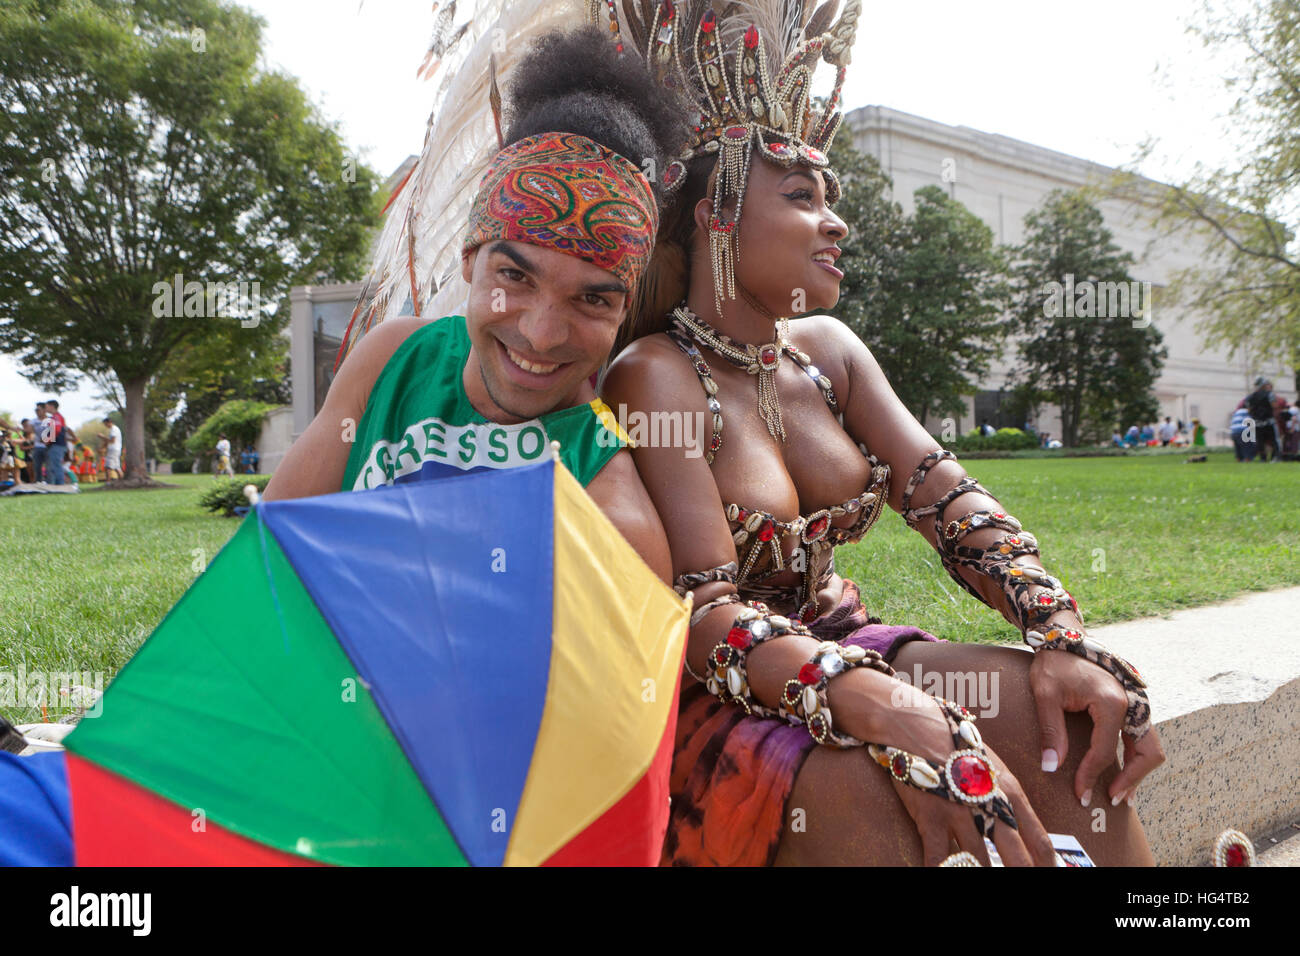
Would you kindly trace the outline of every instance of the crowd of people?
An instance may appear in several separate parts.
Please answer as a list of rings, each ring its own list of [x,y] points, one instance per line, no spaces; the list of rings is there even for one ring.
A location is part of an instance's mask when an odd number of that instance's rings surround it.
[[[1297,460],[1300,456],[1300,406],[1273,392],[1273,383],[1265,377],[1255,379],[1254,390],[1238,403],[1231,417],[1229,428],[1237,461],[1264,461]],[[1196,417],[1189,423],[1166,415],[1162,423],[1132,424],[1124,433],[1117,425],[1110,444],[1124,448],[1184,446],[1201,447],[1207,446],[1207,427]]]
[[[1256,378],[1254,391],[1240,401],[1233,414],[1230,427],[1236,460],[1242,462],[1257,460],[1262,462],[1293,461],[1300,459],[1300,397],[1293,403],[1273,392],[1273,382],[1264,377]]]
[[[33,418],[23,418],[16,425],[0,417],[0,490],[23,485],[50,485],[57,486],[115,479],[122,476],[122,431],[110,417],[103,418],[105,429],[94,442],[80,439],[61,414],[58,400],[49,399],[36,403]]]

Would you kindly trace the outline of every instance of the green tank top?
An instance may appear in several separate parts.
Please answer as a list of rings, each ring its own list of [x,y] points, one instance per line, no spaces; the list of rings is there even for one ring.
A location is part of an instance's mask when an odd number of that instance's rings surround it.
[[[381,485],[435,478],[448,473],[517,467],[543,460],[553,440],[560,443],[560,460],[584,488],[629,439],[602,400],[553,412],[519,424],[506,425],[489,422],[471,406],[461,378],[471,348],[464,316],[448,316],[425,325],[410,335],[388,360],[376,381],[356,433],[342,483],[342,490],[363,490]]]

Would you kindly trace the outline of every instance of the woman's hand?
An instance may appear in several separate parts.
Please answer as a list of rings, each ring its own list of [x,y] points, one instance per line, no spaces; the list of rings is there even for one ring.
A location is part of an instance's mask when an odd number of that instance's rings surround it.
[[[1121,732],[1128,703],[1127,695],[1118,680],[1104,669],[1076,655],[1060,650],[1039,650],[1030,668],[1030,683],[1039,717],[1044,770],[1053,770],[1064,762],[1069,749],[1065,727],[1065,712],[1087,711],[1094,723],[1089,749],[1081,761],[1075,776],[1075,794],[1085,808],[1093,802],[1095,784],[1100,773],[1114,761],[1116,735]],[[1114,807],[1123,799],[1131,800],[1139,781],[1166,759],[1154,726],[1136,743],[1130,735],[1123,735],[1124,767],[1111,783],[1106,796]]]
[[[925,865],[935,866],[951,854],[951,840],[988,866],[989,860],[983,838],[974,822],[971,809],[966,806],[894,781],[895,789],[916,826],[922,841]],[[933,698],[908,684],[898,682],[891,693],[892,715],[876,739],[942,765],[955,748],[950,727],[941,709]],[[1055,866],[1056,857],[1047,833],[1031,807],[1020,784],[1001,760],[985,743],[985,752],[995,769],[997,785],[1010,801],[1019,830],[1014,830],[999,821],[994,824],[992,839],[1004,864],[1011,866]]]

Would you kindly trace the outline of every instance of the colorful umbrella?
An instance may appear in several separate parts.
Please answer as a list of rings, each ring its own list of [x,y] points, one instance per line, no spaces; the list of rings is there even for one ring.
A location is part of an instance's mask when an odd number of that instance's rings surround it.
[[[656,578],[561,465],[548,463],[258,506],[107,689],[100,717],[84,719],[66,741],[76,859],[79,864],[657,864],[668,815],[668,774],[689,608]]]

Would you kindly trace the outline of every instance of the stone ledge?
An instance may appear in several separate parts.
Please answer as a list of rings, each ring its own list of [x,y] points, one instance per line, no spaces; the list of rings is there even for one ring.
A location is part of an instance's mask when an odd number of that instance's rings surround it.
[[[1159,865],[1208,866],[1215,837],[1228,826],[1249,834],[1260,850],[1266,837],[1300,818],[1300,787],[1292,771],[1300,767],[1300,641],[1296,641],[1296,622],[1300,617],[1300,587],[1240,596],[1220,605],[1175,612],[1168,616],[1089,629],[1099,641],[1135,663],[1151,687],[1152,709],[1168,760],[1138,790],[1137,809]]]

